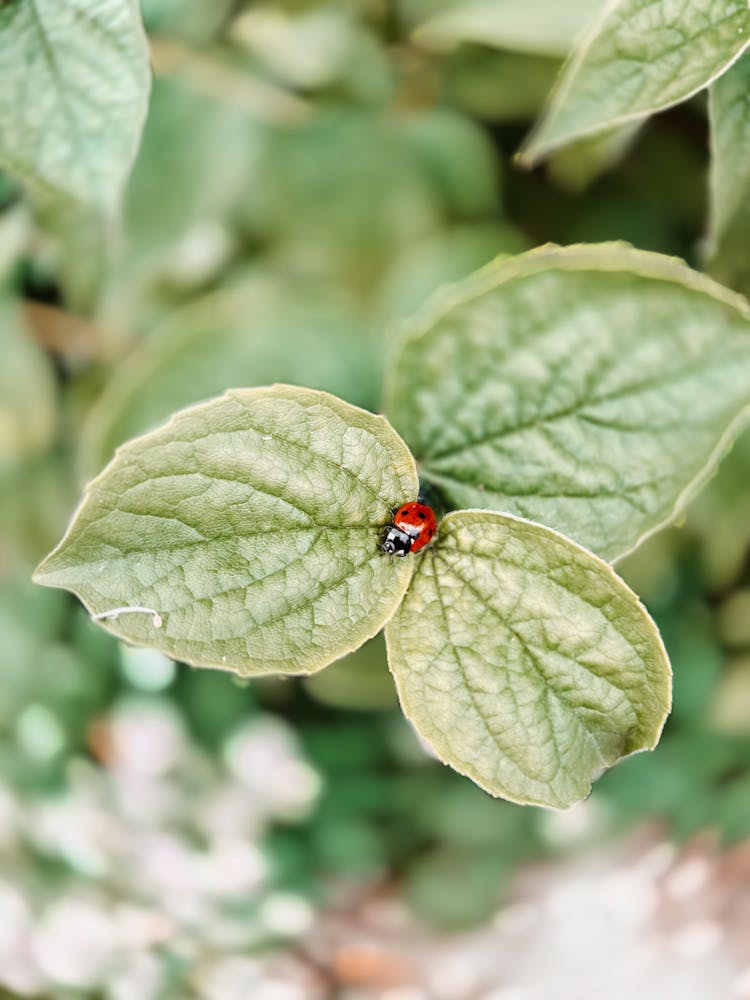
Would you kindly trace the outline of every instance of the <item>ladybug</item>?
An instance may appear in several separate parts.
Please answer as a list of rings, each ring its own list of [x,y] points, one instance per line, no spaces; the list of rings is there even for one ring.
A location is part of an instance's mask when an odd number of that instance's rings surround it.
[[[431,507],[418,502],[410,502],[401,506],[394,515],[392,524],[386,529],[381,546],[381,551],[388,555],[402,557],[419,551],[431,542],[437,530],[437,518]]]

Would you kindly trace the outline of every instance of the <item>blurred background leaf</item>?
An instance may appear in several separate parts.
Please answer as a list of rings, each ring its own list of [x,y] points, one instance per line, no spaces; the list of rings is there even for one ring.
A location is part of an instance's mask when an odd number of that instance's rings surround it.
[[[118,444],[162,423],[173,411],[222,392],[227,387],[264,385],[277,381],[324,389],[357,404],[375,409],[378,396],[381,362],[379,345],[356,304],[339,286],[330,287],[306,278],[293,281],[276,272],[260,269],[218,291],[213,291],[169,315],[147,340],[142,341],[110,378],[105,391],[87,417],[81,440],[83,466],[87,479],[104,465]]]
[[[520,155],[529,165],[568,142],[637,121],[688,98],[710,85],[736,61],[749,43],[750,15],[744,0],[729,0],[718,17],[710,1],[701,0],[683,12],[655,0],[622,0],[606,8],[590,32],[579,39],[549,99],[545,113],[530,135]]]
[[[136,151],[148,101],[149,79],[147,46],[135,0],[79,0],[63,5],[44,0],[27,3],[3,4],[0,14],[0,32],[4,40],[0,54],[0,74],[4,80],[0,109],[3,121],[0,162],[30,186],[36,196],[56,202],[73,202],[99,211],[107,220],[116,217],[122,186]]]
[[[544,0],[529,0],[521,5],[510,0],[464,0],[430,18],[416,30],[416,41],[439,48],[450,47],[462,42],[479,42],[500,48],[541,55],[564,56],[569,52],[584,30],[592,25],[605,7],[603,0],[573,0],[569,3],[551,6]]]
[[[711,196],[708,244],[709,268],[713,274],[747,294],[750,289],[750,270],[746,250],[747,235],[750,230],[750,211],[748,207],[750,188],[750,95],[750,56],[746,54],[711,87],[709,97],[709,116],[711,143],[710,192]]]

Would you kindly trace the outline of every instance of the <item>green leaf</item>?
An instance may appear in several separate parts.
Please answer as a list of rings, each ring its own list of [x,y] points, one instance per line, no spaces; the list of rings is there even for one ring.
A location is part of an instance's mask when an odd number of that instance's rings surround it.
[[[244,223],[253,239],[275,245],[280,259],[294,271],[328,277],[368,293],[397,252],[437,230],[442,213],[434,181],[435,163],[427,170],[422,151],[418,154],[395,113],[387,114],[333,107],[322,110],[318,115],[293,127],[277,128],[269,134],[267,145],[258,152],[254,187],[249,188]]]
[[[745,291],[750,291],[750,263],[747,252],[747,235],[750,228],[750,55],[745,55],[710,88],[709,95],[709,116],[711,135],[709,244],[713,259],[711,269],[719,276]]]
[[[513,513],[553,527],[610,560],[620,557],[672,517],[713,467],[750,402],[750,320],[747,302],[675,260],[614,244],[562,248],[549,247],[497,263],[445,293],[432,309],[397,341],[388,368],[386,411],[420,463],[420,475],[436,487],[450,507],[483,507]]]
[[[252,181],[251,160],[254,146],[258,143],[259,127],[247,114],[227,103],[209,98],[177,79],[162,78],[155,80],[139,153],[126,189],[123,210],[123,256],[128,267],[153,268],[156,261],[200,223],[225,219]]]
[[[172,38],[177,37],[199,46],[205,46],[216,39],[231,16],[232,10],[232,0],[213,0],[209,5],[203,0],[140,0],[141,13],[148,31],[154,36]]]
[[[231,40],[251,53],[253,63],[267,76],[279,81],[292,90],[307,93],[329,89],[341,94],[354,95],[365,103],[388,99],[390,92],[389,70],[384,51],[350,4],[332,5],[328,4],[302,5],[302,9],[283,10],[284,4],[253,4],[232,21]]]
[[[84,315],[91,315],[96,309],[100,299],[100,295],[111,266],[113,245],[111,220],[105,218],[94,205],[83,206],[78,202],[60,198],[49,198],[47,193],[29,192],[29,200],[32,204],[35,222],[45,235],[46,267],[54,275],[66,306],[72,311]]]
[[[13,207],[0,212],[0,288],[5,288],[9,283],[23,256],[27,251],[31,235],[31,221],[24,205],[20,202]],[[7,179],[0,173],[0,204],[2,204],[5,196],[4,182],[8,183]]]
[[[402,115],[396,123],[401,134],[414,151],[426,176],[430,180],[446,211],[451,217],[480,219],[497,215],[499,207],[499,191],[502,178],[501,164],[489,135],[468,116],[441,107],[427,112],[423,111]]]
[[[602,174],[617,165],[629,151],[641,129],[641,122],[635,121],[576,141],[555,152],[551,157],[548,164],[548,174],[559,186],[569,191],[577,193],[582,191],[596,180]]]
[[[57,393],[53,368],[48,358],[26,332],[16,307],[0,296],[0,355],[2,362],[0,369],[0,474],[26,462],[48,448],[52,441],[57,427]]]
[[[558,73],[559,63],[556,58],[534,56],[473,45],[461,47],[446,60],[444,79],[446,100],[480,118],[491,121],[514,121],[525,122],[539,114]]]
[[[412,560],[388,561],[379,551],[379,530],[390,521],[392,507],[417,495],[418,483],[412,457],[386,421],[321,392],[282,386],[231,390],[218,399],[179,412],[165,426],[124,446],[100,476],[92,482],[65,538],[36,571],[36,582],[73,590],[95,616],[122,608],[121,613],[102,622],[117,636],[156,648],[185,662],[253,674],[274,672],[311,673],[357,647],[381,628],[401,599],[411,577]]]
[[[88,476],[103,466],[119,444],[158,425],[173,411],[221,392],[226,386],[238,382],[247,386],[283,382],[329,391],[366,407],[376,401],[380,363],[373,341],[347,298],[315,283],[298,280],[294,282],[260,272],[219,291],[200,298],[169,316],[112,375],[112,379],[86,419],[81,440],[82,467]]]
[[[598,773],[625,755],[656,746],[669,707],[671,676],[668,660],[656,627],[636,597],[608,565],[564,537],[535,523],[485,511],[462,511],[447,516],[440,525],[437,542],[419,558],[417,571],[403,603],[385,630],[390,660],[404,711],[441,759],[493,794],[517,802],[565,808],[585,796]]]
[[[388,668],[384,640],[381,632],[353,653],[331,665],[327,668],[305,679],[304,686],[313,699],[327,706],[362,711],[379,711],[393,709],[397,704],[396,694]]]
[[[711,229],[713,241],[718,241],[744,207],[750,190],[750,55],[745,55],[710,88],[709,95],[709,111],[712,147],[710,180],[712,219]]]
[[[500,255],[517,254],[529,247],[524,235],[510,224],[485,223],[447,228],[430,239],[425,239],[396,257],[381,289],[381,311],[384,317],[383,325],[389,326],[410,317],[421,308],[442,285],[462,279]]]
[[[431,18],[416,30],[416,40],[429,47],[442,48],[465,42],[475,42],[487,45],[494,45],[504,49],[542,55],[566,55],[578,36],[601,12],[605,0],[568,0],[568,2],[551,4],[548,0],[524,0],[523,4],[515,0],[463,0],[465,1]]]
[[[134,157],[146,111],[149,88],[148,50],[135,0],[15,0],[0,6],[0,78],[3,82],[0,100],[0,163],[45,193],[96,207],[111,216],[118,206],[123,184]]]
[[[105,670],[93,670],[71,643],[60,641],[61,620],[68,626],[66,619],[68,610],[64,595],[36,588],[26,579],[4,578],[0,602],[0,643],[14,654],[0,658],[0,684],[4,693],[0,707],[0,733],[5,744],[10,741],[23,713],[33,706],[52,712],[60,724],[66,718],[76,720],[78,731],[83,735],[85,724],[82,717],[86,708],[99,707],[102,688],[108,686],[111,681]]]
[[[68,456],[60,449],[6,470],[0,477],[0,567],[16,567],[27,578],[44,553],[56,542],[68,522],[70,510],[75,501],[75,488],[71,481]]]
[[[552,94],[546,114],[523,147],[519,158],[530,165],[569,141],[642,118],[683,101],[710,84],[735,61],[750,42],[750,11],[746,0],[697,0],[690,4],[675,4],[662,0],[619,0],[605,15],[597,27],[570,58]]]

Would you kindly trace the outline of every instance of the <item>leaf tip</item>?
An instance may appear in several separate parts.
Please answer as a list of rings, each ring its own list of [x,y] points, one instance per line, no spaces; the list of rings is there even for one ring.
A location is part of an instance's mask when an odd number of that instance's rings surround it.
[[[524,142],[520,148],[513,154],[511,161],[515,167],[521,170],[528,171],[534,169],[537,165],[537,160],[529,151],[528,143]]]
[[[52,586],[49,579],[48,566],[53,553],[49,553],[40,561],[31,574],[30,580],[35,584],[42,586]]]

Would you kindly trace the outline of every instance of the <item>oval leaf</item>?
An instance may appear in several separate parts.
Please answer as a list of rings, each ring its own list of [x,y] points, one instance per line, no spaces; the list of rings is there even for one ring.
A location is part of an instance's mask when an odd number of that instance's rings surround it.
[[[568,62],[550,98],[548,110],[524,146],[519,158],[530,165],[569,141],[643,117],[683,101],[710,84],[735,61],[750,42],[750,11],[746,0],[696,0],[688,4],[674,4],[659,0],[618,0]]]
[[[441,759],[491,793],[516,802],[564,808],[585,796],[597,774],[623,756],[656,745],[670,704],[671,671],[656,627],[634,594],[609,566],[559,534],[525,520],[484,511],[461,511],[444,518],[436,544],[424,553],[404,602],[386,628],[389,657],[404,711]]]
[[[750,324],[745,301],[674,260],[612,244],[593,247],[547,248],[492,265],[450,291],[423,321],[402,336],[391,359],[386,411],[420,462],[420,475],[436,487],[452,508],[481,507],[513,513],[555,528],[606,558],[617,559],[674,516],[690,492],[705,478],[750,401]]]
[[[125,445],[89,489],[63,541],[36,571],[36,582],[72,589],[115,635],[154,647],[185,662],[253,674],[273,672],[311,673],[359,646],[381,628],[401,599],[412,574],[412,560],[390,561],[379,553],[379,529],[391,519],[391,508],[417,495],[418,485],[413,459],[387,421],[323,393],[286,386],[228,391],[224,396],[177,413],[165,426]]]
[[[0,6],[0,115],[3,125],[0,135],[0,163],[42,191],[96,206],[107,215],[116,211],[125,178],[133,160],[146,112],[150,78],[147,47],[136,0],[17,0]]]

